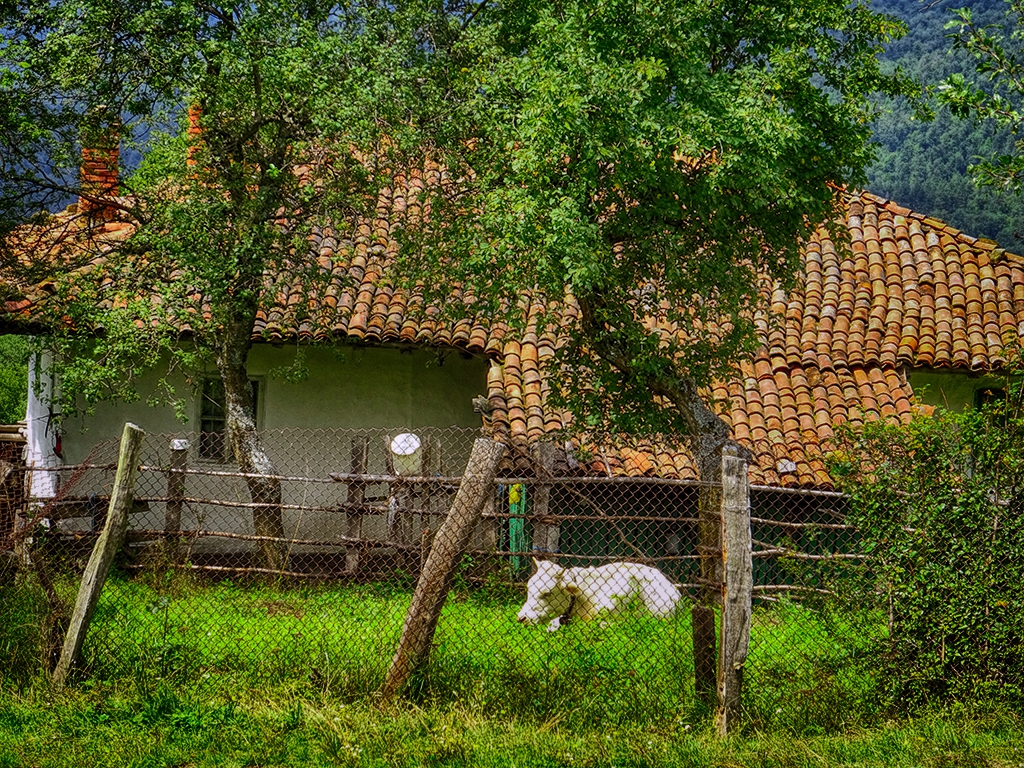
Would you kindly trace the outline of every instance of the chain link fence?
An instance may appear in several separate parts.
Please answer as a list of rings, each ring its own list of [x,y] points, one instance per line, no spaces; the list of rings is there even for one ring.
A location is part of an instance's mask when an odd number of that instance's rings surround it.
[[[877,703],[870,700],[876,683],[869,657],[880,649],[875,643],[886,629],[884,616],[872,606],[858,605],[847,591],[847,576],[871,580],[856,528],[847,523],[847,499],[837,492],[751,488],[751,527],[754,580],[751,643],[744,702],[747,713],[765,727],[834,730],[859,722]]]
[[[254,505],[246,479],[191,435],[146,435],[125,544],[100,600],[84,648],[78,674],[101,679],[158,678],[211,689],[286,681],[309,683],[352,699],[379,692],[400,645],[419,577],[429,559],[438,531],[457,499],[477,430],[270,430],[263,435],[280,483],[280,501],[272,506],[284,535],[269,538],[286,553],[283,563],[269,563],[252,516],[267,510],[266,498]],[[715,703],[701,699],[694,643],[693,606],[710,606],[720,618],[722,586],[709,577],[708,561],[721,557],[721,542],[710,540],[700,497],[713,487],[648,477],[604,478],[573,474],[540,455],[531,473],[506,459],[479,499],[479,515],[455,554],[447,600],[428,638],[429,661],[409,679],[408,694],[420,700],[462,701],[494,714],[648,719],[705,712]],[[870,666],[858,663],[886,630],[885,614],[837,599],[845,572],[864,568],[856,531],[845,523],[845,499],[838,494],[754,487],[750,493],[754,600],[743,699],[745,717],[762,726],[827,727],[854,716],[870,688]],[[81,467],[31,475],[27,487],[49,493],[25,503],[17,525],[31,534],[18,544],[24,561],[45,565],[54,592],[65,606],[73,604],[80,577],[106,513],[119,446],[100,444]],[[38,581],[38,570],[22,569],[27,583]]]

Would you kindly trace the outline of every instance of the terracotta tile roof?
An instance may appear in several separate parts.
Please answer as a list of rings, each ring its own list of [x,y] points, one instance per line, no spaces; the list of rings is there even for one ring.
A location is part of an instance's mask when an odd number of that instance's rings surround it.
[[[847,199],[847,225],[851,238],[849,249],[839,246],[821,229],[804,247],[803,271],[796,289],[789,296],[775,295],[772,311],[787,319],[783,325],[766,333],[765,343],[771,355],[791,363],[823,367],[870,365],[902,365],[987,370],[1005,364],[1008,348],[1015,348],[1024,329],[1024,263],[987,240],[970,237],[956,229],[865,192]]]
[[[436,308],[424,307],[421,298],[397,286],[390,273],[398,244],[391,238],[386,218],[379,218],[374,227],[362,226],[352,240],[339,239],[334,232],[318,228],[311,237],[311,248],[320,266],[322,278],[311,292],[300,280],[278,284],[276,300],[270,308],[259,313],[254,330],[254,341],[294,340],[323,342],[343,340],[372,344],[402,343],[455,348],[478,354],[498,355],[507,329],[471,314],[453,323],[439,322]]]
[[[834,426],[846,422],[856,424],[881,417],[909,418],[913,409],[913,393],[901,370],[879,366],[826,369],[789,364],[763,356],[741,365],[739,374],[733,381],[717,385],[710,394],[718,404],[721,415],[731,425],[734,438],[755,454],[751,469],[751,482],[769,485],[830,487],[832,483],[824,468],[823,455],[829,450]],[[492,363],[487,387],[494,435],[510,443],[517,453],[525,453],[525,447],[565,427],[568,420],[545,405],[548,388],[541,382],[531,387],[526,382],[536,377],[535,348],[513,341],[506,343],[504,361]],[[588,467],[596,474],[646,475],[693,480],[698,476],[684,445],[672,446],[660,442],[633,449],[618,447],[601,453],[598,447],[586,445],[585,452],[599,454]]]
[[[831,487],[823,460],[836,424],[883,418],[908,419],[913,409],[913,393],[904,373],[905,366],[973,370],[998,369],[1019,346],[1024,329],[1024,259],[1000,250],[993,241],[970,237],[956,229],[868,193],[847,196],[846,223],[852,237],[849,244],[837,244],[823,227],[804,247],[803,268],[792,291],[775,290],[771,297],[771,312],[761,328],[762,349],[751,361],[742,364],[734,381],[718,384],[709,395],[719,403],[736,440],[754,452],[751,481],[769,485]],[[515,446],[526,445],[564,427],[563,417],[546,406],[547,389],[542,383],[529,386],[538,357],[549,355],[556,341],[549,333],[532,345],[525,339],[506,342],[501,362],[493,362],[488,384],[494,432]],[[661,445],[595,452],[588,469],[599,474],[644,475],[697,479],[694,467],[684,448]]]
[[[849,244],[836,243],[822,228],[803,247],[803,268],[792,291],[770,293],[771,310],[761,326],[762,351],[741,366],[734,381],[717,385],[709,395],[724,404],[723,416],[732,425],[734,436],[756,454],[751,479],[764,484],[831,486],[822,462],[834,424],[886,417],[908,418],[913,394],[902,372],[905,366],[971,370],[999,368],[1024,333],[1024,259],[1002,251],[991,241],[973,238],[945,224],[868,193],[847,195],[845,224],[851,235]],[[528,330],[521,338],[509,338],[507,328],[470,315],[452,324],[439,322],[437,311],[396,286],[389,273],[397,247],[388,224],[413,198],[400,192],[382,197],[377,216],[347,241],[328,229],[314,231],[309,245],[325,279],[312,291],[296,280],[276,281],[276,302],[256,320],[256,340],[343,340],[376,344],[391,343],[454,347],[493,359],[487,384],[491,428],[522,455],[529,444],[565,428],[567,418],[547,405],[548,386],[541,369],[558,344],[557,331]],[[608,452],[595,449],[588,467],[593,472],[695,478],[693,466],[683,449],[649,444]],[[22,297],[8,301],[0,325],[10,327],[31,319],[36,301],[45,301],[50,292],[42,284],[18,287]],[[46,237],[35,236],[34,250],[55,253],[78,241],[74,213],[64,215]],[[100,239],[125,237],[125,225],[108,221]]]
[[[372,344],[411,344],[456,348],[478,354],[499,355],[507,329],[504,324],[487,321],[470,313],[453,323],[439,321],[437,307],[425,307],[421,298],[396,287],[390,272],[398,246],[391,234],[388,213],[396,203],[386,194],[374,222],[364,222],[352,238],[344,239],[331,229],[317,228],[310,237],[310,252],[320,270],[315,285],[301,277],[268,276],[267,285],[275,300],[257,314],[253,336],[255,342],[278,342],[288,340],[327,342],[339,340]],[[20,228],[13,239],[23,267],[31,264],[68,275],[71,281],[86,276],[101,288],[114,284],[114,276],[103,269],[109,250],[132,234],[132,225],[117,221],[106,221],[92,227],[74,204],[61,214],[50,217],[45,223]],[[0,296],[9,296],[0,313],[0,332],[31,329],[40,315],[39,309],[56,292],[56,281],[50,278],[28,285],[21,284],[0,266]]]

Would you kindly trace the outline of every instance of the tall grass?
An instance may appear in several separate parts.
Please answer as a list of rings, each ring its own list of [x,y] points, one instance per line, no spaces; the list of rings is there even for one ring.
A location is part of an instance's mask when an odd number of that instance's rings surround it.
[[[845,605],[838,611],[832,606],[818,604],[813,607],[782,599],[770,605],[756,607],[753,614],[751,636],[751,653],[746,666],[744,705],[750,726],[763,731],[784,731],[792,733],[829,733],[872,722],[881,714],[878,701],[877,654],[882,645],[875,642],[885,634],[884,617],[874,610],[855,610]]]
[[[382,680],[396,646],[411,597],[410,586],[393,584],[277,586],[198,582],[179,574],[129,578],[116,573],[105,588],[84,648],[80,680],[134,685],[146,696],[163,686],[215,696],[285,684],[347,703],[371,700]],[[477,715],[577,727],[683,722],[696,727],[711,714],[695,700],[689,610],[666,622],[633,612],[606,622],[578,622],[553,633],[514,621],[523,595],[511,588],[470,589],[462,583],[451,595],[439,623],[430,663],[413,681],[407,693],[411,702],[426,707],[458,705]],[[834,732],[871,720],[871,667],[858,660],[859,639],[877,630],[875,618],[856,617],[842,620],[786,602],[755,611],[751,657],[746,670],[745,709],[751,728],[798,733]],[[40,667],[38,599],[27,584],[9,588],[21,600],[1,601],[9,618],[0,628],[0,648],[10,674],[24,683]],[[67,576],[57,585],[70,603],[77,583]]]
[[[0,663],[5,683],[25,687],[39,674],[40,670],[47,662],[45,658],[50,617],[44,593],[32,581],[20,579],[0,586]]]
[[[707,725],[695,727],[675,720],[609,726],[605,724],[567,726],[560,722],[483,716],[462,705],[422,706],[407,703],[383,707],[365,701],[347,705],[323,696],[301,694],[286,686],[214,697],[185,693],[162,682],[145,694],[124,683],[93,682],[58,694],[39,687],[16,695],[0,689],[0,766],[11,768],[82,766],[128,768],[147,766],[262,766],[316,768],[323,766],[386,766],[397,768],[432,766],[594,766],[732,768],[1017,768],[1024,759],[1024,728],[1018,715],[1003,708],[971,710],[955,707],[929,712],[919,717],[829,736],[750,733],[725,740],[716,739]]]

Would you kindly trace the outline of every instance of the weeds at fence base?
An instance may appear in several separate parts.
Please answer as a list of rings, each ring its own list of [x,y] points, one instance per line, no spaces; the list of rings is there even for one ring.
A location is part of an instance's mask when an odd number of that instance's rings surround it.
[[[372,702],[383,680],[401,630],[411,592],[398,583],[268,585],[226,579],[215,582],[178,572],[131,577],[115,572],[97,608],[78,678],[82,685],[129,686],[144,698],[169,690],[178,696],[229,697],[266,688],[289,688],[301,696],[342,703]],[[430,709],[454,705],[483,717],[576,728],[673,722],[699,727],[712,715],[694,697],[690,618],[687,609],[668,622],[632,613],[609,622],[578,622],[553,633],[514,621],[522,598],[521,586],[481,589],[466,579],[450,597],[440,621],[430,664],[414,680],[407,693],[411,704]],[[836,733],[878,721],[878,681],[866,650],[882,619],[870,613],[833,615],[785,599],[755,610],[745,713],[747,732]],[[41,653],[40,618],[46,599],[25,579],[2,589],[0,639],[7,684],[23,687],[33,684]],[[55,584],[62,596],[73,597],[76,582],[64,575]],[[789,649],[783,657],[776,652],[780,642]]]
[[[210,695],[185,692],[164,681],[143,694],[128,681],[104,682],[89,680],[56,696],[40,684],[19,694],[0,688],[0,766],[161,765],[275,765],[283,768],[321,766],[511,766],[730,766],[752,768],[763,766],[885,766],[889,768],[1008,768],[1021,763],[1024,728],[1019,715],[1003,706],[975,707],[956,705],[835,735],[811,737],[750,732],[724,741],[714,737],[707,726],[672,717],[645,723],[602,723],[569,727],[561,722],[484,716],[461,703],[427,707],[406,702],[381,708],[368,700],[347,705],[294,684]]]

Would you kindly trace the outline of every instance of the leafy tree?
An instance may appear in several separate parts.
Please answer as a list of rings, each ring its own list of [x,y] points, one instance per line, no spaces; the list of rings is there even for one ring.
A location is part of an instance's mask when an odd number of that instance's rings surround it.
[[[1024,4],[1018,0],[1007,0],[1004,21],[1000,23],[985,23],[977,19],[971,8],[967,7],[954,11],[955,19],[946,26],[952,30],[953,50],[966,53],[973,62],[975,78],[960,73],[951,74],[938,89],[939,99],[949,107],[955,116],[976,121],[989,121],[1017,136],[1024,122],[1024,62],[1021,45],[1024,22]],[[1024,181],[1024,141],[1016,137],[1011,148],[1001,152],[992,152],[970,168],[977,184],[992,187],[1019,195]]]
[[[373,207],[379,190],[426,156],[446,171],[421,193],[428,217],[401,222],[405,273],[449,300],[453,280],[461,285],[456,312],[472,303],[520,325],[523,296],[543,307],[571,296],[579,315],[562,329],[567,341],[554,363],[561,398],[589,429],[688,433],[702,478],[717,478],[728,430],[700,392],[754,344],[757,327],[767,322],[762,299],[766,276],[787,285],[797,264],[799,240],[836,212],[838,186],[863,182],[873,95],[907,92],[903,77],[883,74],[876,55],[904,27],[858,3],[829,0],[774,2],[610,0],[350,3],[333,5],[307,0],[246,4],[160,0],[21,0],[0,21],[10,32],[1,51],[5,151],[16,152],[2,169],[9,212],[34,195],[82,194],[72,181],[80,141],[102,146],[114,132],[143,158],[116,204],[134,228],[119,240],[102,227],[96,245],[108,253],[98,272],[56,292],[77,301],[50,301],[65,389],[89,399],[131,395],[134,373],[165,358],[189,368],[210,357],[220,373],[228,399],[228,432],[241,469],[274,474],[256,431],[245,367],[256,311],[276,290],[264,277],[290,272],[313,289],[320,268],[305,246],[307,232],[327,219],[343,232]],[[272,480],[252,478],[258,533],[280,538],[280,490]],[[202,131],[189,134],[183,115],[193,105]],[[264,556],[276,568],[283,558],[269,543]],[[192,346],[181,345],[178,333],[187,326]],[[84,190],[90,204],[109,202]]]
[[[826,0],[784,2],[572,0],[549,3],[512,0],[481,3],[472,34],[455,50],[468,50],[470,66],[448,72],[449,121],[418,126],[448,174],[448,182],[425,190],[431,219],[406,223],[403,270],[427,287],[459,284],[463,303],[474,303],[530,333],[555,325],[561,343],[545,357],[555,400],[575,413],[575,427],[595,433],[644,432],[686,436],[701,479],[699,538],[708,552],[718,545],[722,452],[732,448],[728,427],[705,398],[705,388],[757,344],[757,330],[768,322],[764,299],[769,279],[786,289],[798,265],[800,240],[836,213],[838,186],[861,183],[871,154],[868,144],[873,95],[908,92],[908,83],[899,75],[884,75],[877,58],[883,43],[904,29],[860,3]],[[696,666],[714,668],[712,590],[693,615]],[[718,581],[720,562],[706,556],[700,570],[709,583]],[[715,683],[702,673],[698,694],[708,699]],[[531,308],[537,328],[523,329],[523,304]]]
[[[575,410],[580,424],[595,430],[689,434],[702,478],[717,478],[728,429],[700,393],[756,343],[756,329],[766,321],[761,295],[766,275],[788,286],[797,265],[800,241],[836,212],[838,186],[862,182],[872,154],[868,145],[872,95],[907,93],[910,86],[900,74],[883,75],[877,57],[883,43],[904,32],[901,25],[856,2],[620,2],[616,0],[575,0],[551,4],[511,1],[481,4],[474,35],[465,41],[476,59],[471,67],[448,75],[452,119],[421,144],[434,147],[454,182],[431,190],[429,224],[405,229],[407,272],[446,287],[453,278],[490,311],[522,307],[523,296],[545,308],[571,297],[579,314],[560,329],[567,341],[551,362],[560,401]],[[537,322],[556,322],[558,309]]]
[[[280,275],[314,290],[321,270],[305,239],[311,228],[329,222],[343,238],[378,198],[360,155],[369,156],[382,129],[400,124],[406,114],[404,91],[424,54],[415,32],[429,27],[415,3],[405,10],[370,2],[336,4],[299,0],[268,3],[193,2],[189,0],[26,0],[1,6],[0,26],[7,30],[0,53],[1,208],[8,222],[32,205],[76,195],[84,199],[76,218],[39,216],[7,239],[6,270],[21,282],[54,270],[53,252],[66,273],[55,285],[47,343],[54,352],[66,395],[63,410],[109,397],[135,398],[138,373],[161,364],[193,370],[212,360],[224,385],[228,435],[240,468],[249,474],[256,533],[266,537],[262,549],[266,564],[276,569],[284,564],[279,480],[256,427],[246,365],[257,311],[275,298],[279,283],[266,284],[265,275]],[[82,146],[110,149],[122,144],[123,196],[78,183],[77,172]],[[128,229],[109,225],[111,206]],[[52,252],[45,246],[55,238],[60,245]],[[88,276],[75,268],[90,263]]]

